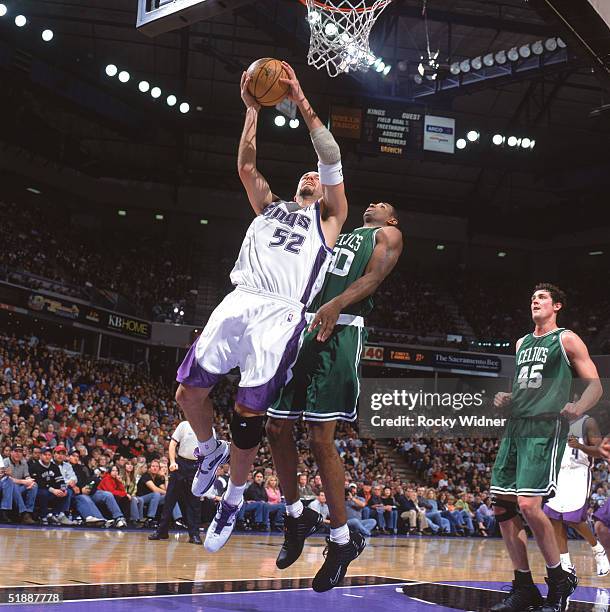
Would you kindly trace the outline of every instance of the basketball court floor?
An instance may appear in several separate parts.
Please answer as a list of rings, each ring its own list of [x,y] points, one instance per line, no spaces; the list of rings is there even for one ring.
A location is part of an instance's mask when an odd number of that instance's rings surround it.
[[[311,579],[322,562],[325,540],[320,535],[310,538],[299,561],[283,573],[275,567],[275,559],[282,540],[281,534],[234,535],[226,547],[214,555],[205,552],[203,547],[188,544],[186,534],[170,534],[170,541],[150,542],[145,531],[121,531],[21,528],[0,528],[0,557],[3,561],[0,579],[0,598],[3,610],[38,611],[45,609],[97,612],[153,610],[249,611],[282,612],[288,609],[303,612],[373,612],[393,610],[428,611],[433,607],[440,610],[484,611],[501,599],[512,577],[501,540],[473,538],[377,537],[372,539],[360,559],[352,563],[344,586],[319,595],[310,589]],[[578,568],[580,585],[570,601],[569,611],[609,612],[610,577],[596,577],[594,559],[586,542],[570,542],[571,555]],[[544,583],[543,560],[530,543],[536,583]],[[28,604],[27,599],[58,593],[63,603]],[[17,596],[26,603],[15,605],[8,602]]]

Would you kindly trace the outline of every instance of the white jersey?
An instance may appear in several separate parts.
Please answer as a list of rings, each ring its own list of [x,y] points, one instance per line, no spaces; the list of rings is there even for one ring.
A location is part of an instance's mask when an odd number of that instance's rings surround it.
[[[333,251],[327,247],[321,227],[319,201],[303,209],[295,202],[276,201],[270,204],[253,220],[248,229],[234,267],[230,275],[231,282],[237,286],[270,293],[308,305],[321,288]]]
[[[591,483],[591,469],[593,462],[591,458],[580,449],[570,448],[567,444],[563,455],[557,485],[556,495],[547,502],[552,509],[562,513],[576,511],[583,507],[587,502],[589,495]],[[585,415],[570,424],[569,434],[576,436],[581,444],[586,444],[585,435],[585,423],[589,417]]]

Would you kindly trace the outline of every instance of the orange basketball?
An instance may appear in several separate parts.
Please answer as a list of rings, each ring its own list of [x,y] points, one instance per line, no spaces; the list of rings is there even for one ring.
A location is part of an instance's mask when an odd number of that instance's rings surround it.
[[[279,103],[287,94],[289,90],[289,86],[280,82],[279,78],[286,78],[288,76],[282,66],[281,61],[271,58],[261,58],[252,63],[246,71],[251,78],[248,88],[249,92],[262,106],[273,106]]]

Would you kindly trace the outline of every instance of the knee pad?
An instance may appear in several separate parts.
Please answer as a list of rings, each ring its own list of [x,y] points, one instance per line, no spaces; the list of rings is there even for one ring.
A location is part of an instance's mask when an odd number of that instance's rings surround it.
[[[492,500],[492,505],[494,509],[494,513],[496,520],[500,523],[511,519],[518,515],[518,511],[517,502],[501,499],[494,497]],[[498,512],[497,509],[502,508],[505,512]]]
[[[230,427],[232,438],[232,442],[238,449],[247,450],[254,448],[262,441],[264,416],[245,417],[234,411]]]

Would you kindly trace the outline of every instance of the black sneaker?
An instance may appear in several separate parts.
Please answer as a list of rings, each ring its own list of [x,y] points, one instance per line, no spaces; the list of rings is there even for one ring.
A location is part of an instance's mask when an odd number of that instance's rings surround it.
[[[294,563],[299,557],[302,551],[305,539],[317,531],[323,524],[323,518],[321,514],[309,508],[304,508],[301,516],[297,518],[291,517],[286,514],[284,517],[284,529],[285,539],[276,561],[276,566],[280,569],[285,569]]]
[[[518,584],[513,580],[512,587],[507,596],[500,602],[491,607],[491,612],[524,612],[536,610],[543,606],[544,601],[536,585],[532,583],[528,584]]]
[[[366,545],[365,538],[358,532],[350,529],[350,542],[340,545],[327,538],[327,547],[324,552],[326,558],[323,565],[317,573],[312,582],[312,587],[315,592],[325,592],[341,584],[346,574],[349,563],[358,557],[362,552]]]
[[[578,579],[574,572],[563,571],[563,575],[558,579],[545,578],[548,586],[548,592],[545,602],[540,611],[541,612],[564,612],[567,606],[568,600],[570,596],[575,590],[578,584]]]

